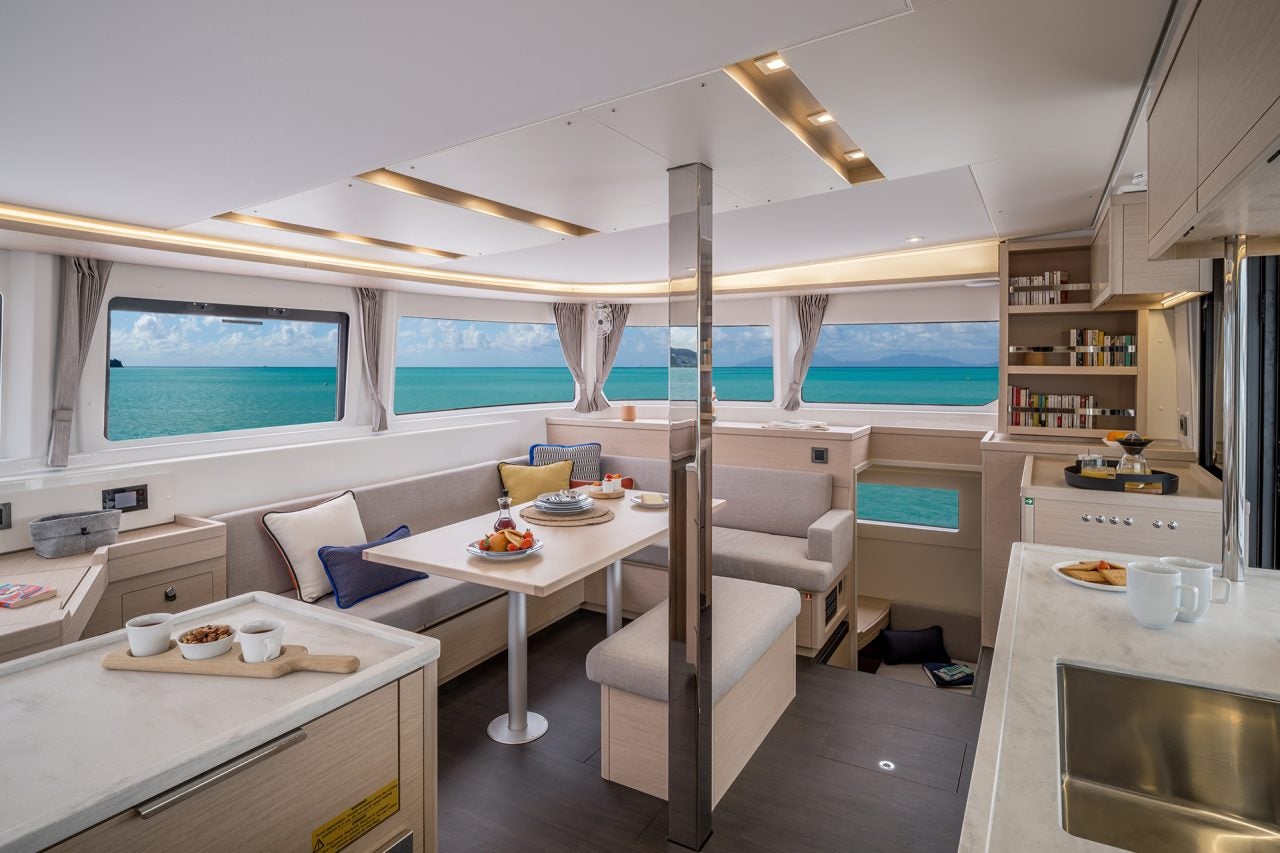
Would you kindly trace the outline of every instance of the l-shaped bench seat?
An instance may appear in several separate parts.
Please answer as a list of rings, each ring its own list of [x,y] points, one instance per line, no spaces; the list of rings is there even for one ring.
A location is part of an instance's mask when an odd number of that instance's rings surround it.
[[[850,587],[848,579],[854,554],[855,516],[851,510],[832,506],[832,478],[828,474],[764,468],[716,465],[713,471],[713,495],[727,502],[713,517],[712,574],[786,587],[801,592],[802,610],[797,626],[797,651],[812,656],[832,634],[847,612]],[[639,616],[667,597],[668,543],[665,539],[634,553],[624,561],[623,602],[627,616]],[[666,463],[660,459],[604,455],[601,470],[634,478],[637,489],[666,490]],[[600,607],[604,602],[603,581],[592,578],[587,583],[587,602]]]

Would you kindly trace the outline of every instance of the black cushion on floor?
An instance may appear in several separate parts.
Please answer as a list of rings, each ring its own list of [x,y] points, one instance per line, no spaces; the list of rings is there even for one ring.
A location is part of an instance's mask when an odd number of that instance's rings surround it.
[[[947,653],[944,645],[942,628],[936,625],[925,629],[915,630],[883,630],[880,635],[884,638],[885,664],[890,665],[936,663],[952,663],[951,659]]]

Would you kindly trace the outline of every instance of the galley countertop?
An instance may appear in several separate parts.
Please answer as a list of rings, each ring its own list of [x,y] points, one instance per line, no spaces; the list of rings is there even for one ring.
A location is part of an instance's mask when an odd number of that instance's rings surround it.
[[[178,614],[173,633],[206,623],[238,624],[270,616],[284,620],[286,641],[317,654],[353,654],[360,658],[360,668],[350,675],[298,672],[274,679],[103,670],[101,658],[127,642],[123,629],[0,665],[0,725],[8,739],[0,788],[7,819],[0,829],[0,849],[14,853],[42,849],[171,788],[438,659],[439,641],[271,594],[249,593]]]
[[[1126,564],[1139,556],[1014,543],[959,849],[963,851],[1086,851],[1115,849],[1068,834],[1061,826],[1058,733],[1057,664],[1072,663],[1134,675],[1147,676],[1280,700],[1280,572],[1250,570],[1244,584],[1233,584],[1228,604],[1213,605],[1199,623],[1176,622],[1163,632],[1142,628],[1130,616],[1125,596],[1080,588],[1052,576],[1050,566],[1059,561],[1102,558]]]

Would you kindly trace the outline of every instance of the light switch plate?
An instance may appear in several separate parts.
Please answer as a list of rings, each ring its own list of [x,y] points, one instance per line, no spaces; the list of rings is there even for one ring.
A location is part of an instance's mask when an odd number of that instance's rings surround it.
[[[811,462],[815,464],[828,464],[828,448],[824,447],[811,447]]]
[[[102,494],[102,506],[103,510],[118,509],[124,512],[143,510],[148,508],[148,487],[146,483],[139,485],[109,489],[103,489]]]

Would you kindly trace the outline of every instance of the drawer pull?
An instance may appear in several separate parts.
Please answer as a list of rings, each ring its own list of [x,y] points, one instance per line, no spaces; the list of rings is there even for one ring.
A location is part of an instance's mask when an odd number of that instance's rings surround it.
[[[306,739],[307,733],[302,729],[296,729],[237,758],[135,807],[135,811],[140,818],[147,819],[193,796]]]
[[[166,602],[172,602],[177,600],[177,590],[173,587],[169,587],[165,589],[163,596]]]

